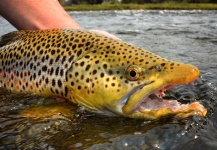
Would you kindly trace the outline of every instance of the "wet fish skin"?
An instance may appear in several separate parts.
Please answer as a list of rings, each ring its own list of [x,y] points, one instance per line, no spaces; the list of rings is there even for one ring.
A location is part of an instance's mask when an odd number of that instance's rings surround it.
[[[7,34],[1,37],[0,42],[0,85],[12,91],[33,93],[38,95],[49,96],[55,96],[62,97],[84,107],[88,110],[107,115],[121,115],[136,118],[156,119],[168,115],[177,115],[184,114],[205,116],[206,110],[201,104],[197,103],[196,105],[183,108],[175,112],[167,107],[165,112],[160,109],[158,113],[152,110],[139,112],[137,109],[145,95],[149,95],[155,91],[170,85],[186,84],[196,79],[199,74],[199,70],[194,66],[168,60],[145,50],[136,47],[120,40],[114,39],[92,32],[82,30],[70,29],[49,29],[51,30],[29,31],[18,31]]]

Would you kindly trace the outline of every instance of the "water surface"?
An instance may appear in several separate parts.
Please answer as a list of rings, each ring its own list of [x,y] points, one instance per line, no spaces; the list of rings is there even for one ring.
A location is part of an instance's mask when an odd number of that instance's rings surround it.
[[[167,97],[173,99],[178,99],[184,103],[191,102],[196,100],[202,103],[208,110],[208,114],[206,118],[194,117],[178,120],[174,118],[166,118],[156,121],[147,121],[124,118],[109,118],[87,113],[80,113],[83,111],[66,102],[59,101],[53,98],[46,98],[38,97],[26,94],[19,94],[11,93],[2,89],[0,91],[0,149],[10,149],[14,148],[23,149],[95,149],[152,149],[160,149],[164,150],[173,149],[179,150],[186,149],[217,149],[217,115],[216,111],[217,91],[217,81],[216,77],[217,71],[217,11],[168,11],[100,11],[68,12],[84,29],[96,29],[105,30],[115,35],[125,41],[133,44],[172,60],[190,63],[198,67],[201,72],[201,76],[194,84],[179,86],[167,93]],[[57,107],[58,111],[55,116],[48,116],[42,119],[23,118],[18,115],[21,110],[25,110],[30,108],[34,108],[35,115],[43,110],[45,114],[49,114],[49,107]],[[0,35],[16,30],[6,21],[0,17]],[[43,106],[48,106],[45,110]]]

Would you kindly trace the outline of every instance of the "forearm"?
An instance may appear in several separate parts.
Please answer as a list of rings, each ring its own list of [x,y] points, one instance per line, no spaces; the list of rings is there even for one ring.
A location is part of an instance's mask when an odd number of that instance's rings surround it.
[[[80,27],[65,11],[62,7],[57,0],[0,0],[0,14],[19,30],[31,30],[40,29],[59,28],[80,28]]]

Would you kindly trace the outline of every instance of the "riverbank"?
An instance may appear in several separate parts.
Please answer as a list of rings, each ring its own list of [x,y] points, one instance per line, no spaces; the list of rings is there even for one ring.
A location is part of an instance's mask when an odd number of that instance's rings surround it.
[[[209,10],[217,10],[217,4],[212,4],[208,3],[204,4],[200,3],[200,4],[179,3],[169,3],[151,4],[108,4],[104,3],[106,4],[90,5],[78,5],[68,6],[64,7],[66,11],[82,11],[87,10],[85,11],[94,10],[149,10],[147,9],[154,10],[159,10],[161,9],[166,10],[164,9],[171,10]]]

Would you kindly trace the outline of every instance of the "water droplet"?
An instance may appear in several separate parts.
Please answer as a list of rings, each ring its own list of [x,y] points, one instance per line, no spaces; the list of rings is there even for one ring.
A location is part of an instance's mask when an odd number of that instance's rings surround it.
[[[126,143],[125,141],[124,146],[126,146],[127,148],[128,144],[127,141]]]
[[[160,149],[160,148],[159,144],[153,144],[153,146],[159,149]]]
[[[134,132],[135,135],[141,135],[142,133],[138,131]]]

